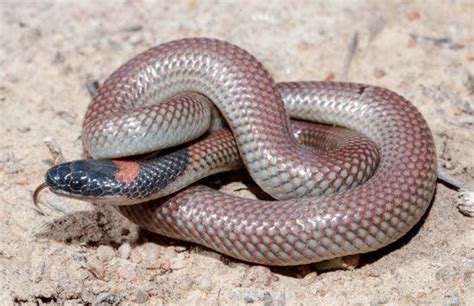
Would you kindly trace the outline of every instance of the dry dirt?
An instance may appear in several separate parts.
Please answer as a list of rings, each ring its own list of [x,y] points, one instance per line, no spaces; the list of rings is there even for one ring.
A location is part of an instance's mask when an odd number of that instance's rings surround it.
[[[429,121],[436,141],[440,166],[452,175],[474,184],[474,1],[281,1],[272,3],[229,1],[216,4],[210,1],[15,1],[2,0],[0,4],[0,106],[1,110],[0,193],[0,304],[123,304],[136,303],[159,304],[235,305],[420,304],[466,305],[474,303],[474,249],[473,220],[462,215],[457,208],[459,193],[439,184],[431,207],[419,225],[400,241],[382,250],[361,256],[359,268],[316,273],[314,266],[279,269],[256,266],[236,261],[195,245],[166,239],[137,229],[111,208],[102,208],[44,193],[42,199],[58,210],[46,209],[47,215],[41,216],[33,208],[32,193],[53,161],[43,142],[44,137],[53,136],[61,146],[68,160],[81,156],[80,134],[81,120],[90,98],[84,84],[95,79],[101,81],[124,61],[149,47],[182,37],[205,36],[227,40],[247,49],[265,64],[278,81],[336,79],[375,84],[392,89],[412,101]],[[350,44],[357,31],[358,41],[347,74],[344,67]]]

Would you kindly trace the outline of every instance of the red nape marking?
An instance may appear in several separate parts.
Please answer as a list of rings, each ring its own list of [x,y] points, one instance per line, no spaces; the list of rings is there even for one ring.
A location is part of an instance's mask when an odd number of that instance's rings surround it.
[[[140,169],[140,165],[136,162],[132,161],[117,160],[113,160],[113,163],[116,165],[117,169],[115,173],[115,178],[120,181],[127,184],[131,183],[136,177],[138,174]]]

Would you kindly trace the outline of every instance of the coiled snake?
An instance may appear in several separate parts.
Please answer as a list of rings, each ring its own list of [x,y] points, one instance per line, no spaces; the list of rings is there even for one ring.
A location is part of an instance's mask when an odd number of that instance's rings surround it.
[[[85,115],[82,137],[86,153],[99,160],[75,161],[55,166],[45,175],[46,185],[55,193],[93,201],[118,205],[122,214],[143,227],[163,235],[204,245],[221,253],[250,262],[272,265],[297,265],[378,249],[398,239],[417,223],[428,207],[434,193],[436,177],[435,147],[429,127],[421,115],[411,103],[389,90],[373,86],[349,83],[319,82],[276,83],[262,65],[250,54],[238,47],[222,41],[207,39],[181,39],[152,48],[133,58],[113,73],[98,90]],[[177,191],[204,176],[241,167],[245,167],[258,186],[278,201],[265,201],[241,198],[218,192],[206,186],[193,186]],[[288,117],[340,126],[355,130],[369,139],[342,128],[319,127],[312,135],[313,128],[304,123],[290,123]],[[169,148],[165,155],[141,160],[121,158]],[[221,113],[230,129],[217,129],[218,124],[211,118],[213,113]],[[140,203],[161,197],[151,202]]]

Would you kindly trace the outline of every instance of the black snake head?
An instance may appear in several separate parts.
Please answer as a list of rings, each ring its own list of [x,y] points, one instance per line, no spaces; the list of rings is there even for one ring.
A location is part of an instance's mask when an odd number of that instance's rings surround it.
[[[117,178],[117,174],[120,169],[116,161],[110,160],[78,160],[57,165],[48,170],[45,176],[45,182],[47,186],[54,193],[84,200],[95,200],[99,198],[105,200],[115,195],[120,192],[126,183]]]
[[[186,169],[189,161],[188,149],[181,149],[163,156],[141,161],[120,159],[110,160],[103,159],[95,160],[79,160],[63,163],[52,167],[45,173],[45,182],[36,188],[33,194],[33,201],[38,208],[38,196],[42,189],[48,188],[54,193],[59,195],[92,202],[96,204],[123,205],[129,205],[151,200],[168,195],[182,188],[178,179]]]

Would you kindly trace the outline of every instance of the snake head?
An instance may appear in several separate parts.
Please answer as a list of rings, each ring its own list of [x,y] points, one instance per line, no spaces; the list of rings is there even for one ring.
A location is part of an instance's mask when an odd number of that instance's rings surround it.
[[[53,192],[57,194],[83,200],[91,200],[95,202],[99,199],[99,202],[110,200],[124,187],[125,183],[117,179],[117,171],[119,170],[116,162],[112,160],[79,160],[56,165],[48,170],[45,176],[45,185]]]
[[[48,188],[54,193],[59,195],[92,202],[96,204],[125,205],[130,205],[154,199],[168,195],[186,186],[183,181],[178,179],[186,169],[189,158],[187,148],[154,158],[139,161],[118,159],[112,160],[79,160],[56,165],[48,170],[45,176],[45,182],[36,189],[33,194],[33,200],[37,207],[38,195],[42,189]]]

